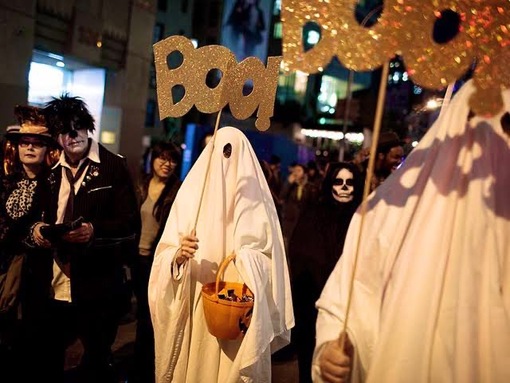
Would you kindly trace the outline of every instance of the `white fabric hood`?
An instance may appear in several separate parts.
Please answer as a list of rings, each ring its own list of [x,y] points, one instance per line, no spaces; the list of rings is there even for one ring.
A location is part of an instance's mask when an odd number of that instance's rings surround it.
[[[270,381],[270,354],[290,341],[290,328],[294,325],[289,279],[280,226],[272,197],[257,158],[249,142],[242,132],[232,127],[225,127],[218,130],[213,150],[212,141],[205,148],[181,186],[173,206],[155,256],[149,286],[149,301],[155,333],[156,353],[156,374],[158,382],[173,381],[177,382],[212,381],[224,382],[253,381],[257,374],[263,374],[255,381]],[[232,252],[237,253],[236,267],[229,266],[223,280],[245,282],[255,295],[254,313],[250,326],[242,342],[221,342],[207,333],[200,294],[202,285],[214,281],[219,263]],[[178,249],[180,236],[192,232],[211,149],[212,153],[209,179],[204,195],[197,226],[199,249],[181,279],[172,275],[171,264]],[[230,158],[225,157],[223,151],[226,144],[233,146]],[[217,379],[213,376],[218,369]]]

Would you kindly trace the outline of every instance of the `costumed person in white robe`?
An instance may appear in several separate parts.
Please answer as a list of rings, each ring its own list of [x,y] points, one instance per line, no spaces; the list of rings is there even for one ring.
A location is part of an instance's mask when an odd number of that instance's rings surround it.
[[[242,132],[232,127],[224,127],[217,131],[215,140],[210,141],[184,181],[177,195],[156,252],[149,283],[149,302],[155,336],[156,382],[216,382],[221,383],[248,382],[271,382],[271,354],[290,342],[290,330],[294,324],[289,278],[280,225],[272,197],[258,160],[248,140]],[[218,267],[233,251],[236,255],[235,266],[231,263],[227,268],[223,280],[231,282],[244,282],[254,294],[254,308],[250,326],[241,340],[220,340],[208,333],[200,290],[204,284],[215,281]],[[209,159],[211,163],[195,234],[193,230]]]
[[[510,136],[502,129],[502,117],[505,111],[491,118],[476,116],[470,119],[468,101],[475,88],[470,80],[461,88],[448,107],[409,156],[403,166],[395,172],[369,197],[353,288],[352,302],[347,324],[347,332],[354,352],[343,352],[337,339],[343,327],[361,218],[359,209],[351,222],[343,254],[330,277],[318,301],[317,339],[312,370],[314,382],[389,382],[393,383],[450,382],[510,382],[510,170]],[[510,90],[503,93],[506,112],[510,110]]]

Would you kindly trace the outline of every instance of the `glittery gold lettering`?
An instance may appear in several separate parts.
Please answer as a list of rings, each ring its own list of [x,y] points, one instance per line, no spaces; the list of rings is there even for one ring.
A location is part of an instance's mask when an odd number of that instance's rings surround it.
[[[469,35],[459,32],[448,44],[434,42],[433,35],[434,22],[441,17],[441,11],[448,9],[462,15],[465,11],[463,3],[456,1],[443,1],[440,7],[433,5],[431,1],[417,2],[399,0],[401,7],[395,12],[390,12],[389,23],[386,29],[389,34],[394,34],[397,40],[409,74],[415,83],[427,88],[443,88],[465,74],[473,62],[475,53],[473,49],[469,48]],[[396,31],[389,26],[397,25],[398,22],[399,27]],[[412,29],[412,33],[407,32]]]
[[[228,88],[231,93],[229,104],[233,116],[239,119],[245,119],[251,116],[258,105],[257,119],[255,124],[258,129],[263,131],[268,129],[270,125],[270,118],[273,113],[274,99],[276,92],[279,68],[281,61],[281,57],[268,57],[267,70],[259,59],[252,57],[248,57],[231,70],[228,77]],[[243,86],[247,80],[253,81],[253,90],[247,95],[243,96]]]
[[[496,114],[502,107],[501,90],[510,87],[510,71],[505,69],[510,59],[510,0],[420,0],[384,0],[384,9],[376,24],[364,29],[354,17],[357,0],[282,0],[283,43],[284,69],[289,70],[299,70],[309,73],[321,71],[335,55],[344,66],[355,71],[371,70],[381,65],[397,53],[402,55],[411,78],[416,84],[430,88],[441,88],[461,77],[476,59],[477,65],[473,78],[477,90],[471,98],[470,105],[475,113],[485,115]],[[456,36],[449,42],[440,44],[433,40],[433,26],[445,10],[456,12],[460,18],[460,27]],[[302,44],[302,29],[308,22],[316,22],[321,28],[321,39],[311,50],[304,52]]]
[[[382,14],[377,24],[371,28],[364,28],[355,19],[354,7],[358,1],[354,0],[333,1],[319,0],[305,2],[300,0],[288,0],[283,3],[282,8],[284,68],[290,70],[299,70],[309,73],[315,73],[323,70],[335,54],[346,67],[356,71],[372,70],[380,66],[394,55],[397,45],[397,41],[394,35],[384,33],[386,24],[384,20],[386,13]],[[321,39],[313,48],[305,53],[302,44],[302,27],[308,22],[313,22],[321,26]]]
[[[154,49],[159,110],[161,119],[168,117],[180,117],[187,113],[194,105],[203,113],[213,113],[219,111],[229,103],[233,116],[238,119],[245,119],[249,117],[258,109],[255,125],[260,130],[265,130],[269,128],[274,105],[278,75],[281,57],[268,57],[267,69],[259,59],[250,57],[238,63],[230,50],[222,46],[212,45],[195,49],[190,40],[182,36],[172,36],[155,44]],[[206,78],[209,72],[215,69],[222,73],[217,85],[211,89],[206,83]],[[167,62],[168,56],[178,51],[182,56],[182,61],[178,67],[170,69]],[[184,96],[176,102],[171,94],[174,86],[181,86],[184,90]],[[243,88],[248,81],[252,82],[253,88],[248,95],[243,95]]]

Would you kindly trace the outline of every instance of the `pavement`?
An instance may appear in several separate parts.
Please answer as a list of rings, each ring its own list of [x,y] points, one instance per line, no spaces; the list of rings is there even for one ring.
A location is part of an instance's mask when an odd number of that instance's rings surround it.
[[[135,303],[132,312],[125,316],[122,321],[117,334],[116,340],[112,348],[119,383],[129,383],[129,370],[133,360],[134,354],[134,343],[136,332],[136,320],[134,314]],[[297,360],[291,351],[285,355],[280,354],[278,358],[273,358],[272,365],[272,383],[298,383],[298,369]],[[75,373],[75,369],[79,364],[83,349],[81,343],[78,341],[67,349],[66,360],[66,383],[74,383],[76,380]]]

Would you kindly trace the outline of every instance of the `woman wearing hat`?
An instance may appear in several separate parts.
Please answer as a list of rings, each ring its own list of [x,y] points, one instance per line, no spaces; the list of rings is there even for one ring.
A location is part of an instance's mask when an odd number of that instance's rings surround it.
[[[23,106],[17,106],[14,110],[20,126],[9,127],[5,136],[3,163],[3,173],[0,192],[0,346],[1,354],[9,350],[8,355],[0,355],[10,358],[11,362],[4,364],[14,371],[19,382],[20,375],[28,381],[31,370],[42,378],[45,364],[43,346],[47,340],[42,338],[46,332],[44,328],[45,309],[50,293],[53,259],[49,248],[50,243],[41,236],[38,223],[44,221],[47,197],[49,193],[48,177],[50,168],[58,158],[58,148],[46,126],[44,117],[38,108]],[[30,368],[18,368],[22,365]]]

